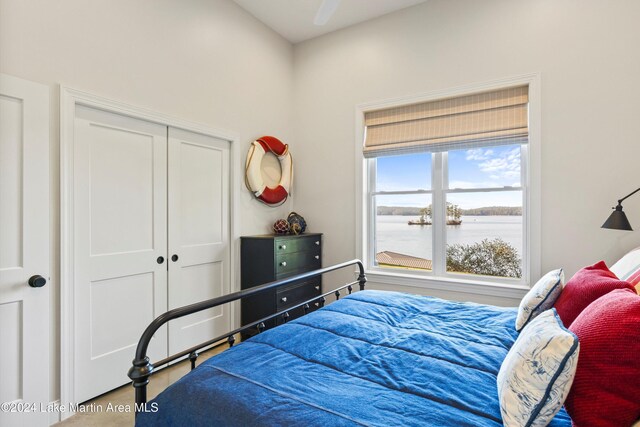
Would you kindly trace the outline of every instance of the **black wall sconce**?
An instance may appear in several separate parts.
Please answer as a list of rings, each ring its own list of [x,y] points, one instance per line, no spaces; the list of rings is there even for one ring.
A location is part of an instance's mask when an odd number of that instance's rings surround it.
[[[622,230],[633,231],[632,227],[628,220],[626,215],[623,211],[622,202],[626,199],[639,191],[640,191],[640,187],[634,191],[621,199],[619,199],[616,207],[612,208],[614,211],[605,222],[602,226],[602,228]]]

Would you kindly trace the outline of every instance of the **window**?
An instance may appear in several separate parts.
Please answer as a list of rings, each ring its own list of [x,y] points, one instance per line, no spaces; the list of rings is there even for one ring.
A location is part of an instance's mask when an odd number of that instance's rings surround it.
[[[528,266],[527,235],[529,216],[526,208],[528,143],[527,86],[509,89],[373,112],[371,116],[365,115],[366,134],[364,151],[367,177],[365,188],[368,224],[365,245],[369,269],[448,278],[521,284],[526,276]]]
[[[372,245],[375,249],[375,264],[387,268],[410,268],[432,271],[433,228],[431,226],[431,208],[433,203],[432,180],[432,153],[415,154],[381,157],[371,161],[375,166],[375,179],[372,190],[371,206],[375,206],[375,219]],[[424,225],[410,226],[413,220]]]

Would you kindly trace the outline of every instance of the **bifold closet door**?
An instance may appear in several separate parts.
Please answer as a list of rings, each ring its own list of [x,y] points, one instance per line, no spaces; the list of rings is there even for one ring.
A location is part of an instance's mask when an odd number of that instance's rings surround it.
[[[81,402],[128,382],[127,371],[133,358],[137,343],[145,327],[167,309],[167,217],[166,213],[167,185],[167,126],[77,105],[74,126],[73,168],[74,196],[73,204],[74,238],[74,291],[75,367],[74,378],[75,400]],[[153,361],[167,356],[166,327],[156,334],[150,345],[149,355]]]
[[[169,262],[169,309],[220,296],[230,291],[229,175],[229,160],[230,142],[174,128],[169,128],[168,170]],[[224,305],[172,321],[169,325],[169,354],[175,353],[210,339],[229,330],[231,325],[229,307]]]

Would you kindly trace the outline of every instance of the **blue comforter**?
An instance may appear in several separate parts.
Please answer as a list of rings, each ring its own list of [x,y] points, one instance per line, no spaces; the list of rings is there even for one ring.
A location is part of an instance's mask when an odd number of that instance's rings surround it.
[[[357,425],[380,426],[502,426],[496,386],[496,377],[502,361],[517,337],[514,327],[515,309],[456,302],[392,292],[362,291],[342,299],[308,315],[254,337],[208,360],[156,397],[158,412],[139,414],[137,426],[348,426]],[[563,409],[553,420],[552,427],[570,426],[571,422]]]

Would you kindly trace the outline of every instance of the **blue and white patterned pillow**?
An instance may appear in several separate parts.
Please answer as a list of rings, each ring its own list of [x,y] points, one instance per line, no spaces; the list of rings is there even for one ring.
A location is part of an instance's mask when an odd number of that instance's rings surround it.
[[[569,392],[575,376],[580,346],[577,336],[565,328],[554,308],[544,312],[531,321],[523,330],[510,350],[502,364],[497,379],[498,392],[504,427],[531,427],[546,426],[562,407]]]
[[[542,277],[529,291],[522,299],[517,314],[515,327],[517,331],[521,331],[526,324],[541,313],[553,307],[554,303],[560,295],[564,286],[564,273],[562,269],[559,269],[551,271]]]

